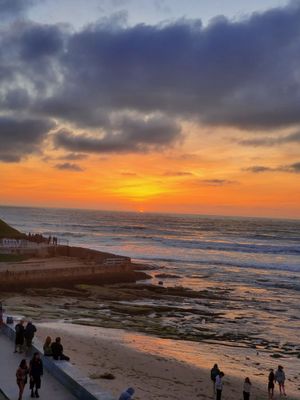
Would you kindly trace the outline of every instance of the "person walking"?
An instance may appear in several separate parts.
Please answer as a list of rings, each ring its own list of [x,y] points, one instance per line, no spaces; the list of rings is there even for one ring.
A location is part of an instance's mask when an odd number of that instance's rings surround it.
[[[269,400],[273,400],[274,392],[274,386],[275,376],[274,371],[271,367],[270,372],[268,378],[268,392]]]
[[[214,391],[216,390],[215,387],[216,377],[219,375],[220,371],[217,364],[214,364],[213,368],[211,370],[211,380],[213,383],[213,394],[214,396],[216,392]]]
[[[17,384],[19,388],[19,395],[18,400],[22,400],[22,398],[25,386],[27,383],[27,376],[29,372],[29,367],[28,369],[27,363],[25,359],[22,359],[20,364],[16,372],[16,378]]]
[[[249,377],[246,377],[244,382],[243,389],[243,398],[244,400],[248,400],[250,399],[251,387],[251,383]]]
[[[26,326],[24,333],[25,340],[26,346],[27,351],[31,348],[34,335],[37,330],[34,324],[30,321],[29,321]]]
[[[278,364],[278,368],[276,372],[275,373],[275,382],[278,382],[279,385],[280,395],[282,395],[286,396],[285,387],[285,373],[283,369],[283,366],[279,365]]]
[[[29,373],[30,379],[30,383],[31,397],[35,398],[33,397],[39,398],[39,395],[38,390],[40,389],[41,385],[41,377],[43,374],[43,365],[42,361],[38,352],[35,352],[31,361],[30,362]]]
[[[17,352],[22,353],[23,349],[24,341],[24,335],[25,331],[24,326],[24,320],[22,319],[15,327],[15,348],[14,352],[16,353]]]
[[[222,393],[223,387],[223,382],[222,380],[224,376],[224,374],[221,370],[220,372],[216,377],[215,385],[216,393],[216,400],[221,400]]]

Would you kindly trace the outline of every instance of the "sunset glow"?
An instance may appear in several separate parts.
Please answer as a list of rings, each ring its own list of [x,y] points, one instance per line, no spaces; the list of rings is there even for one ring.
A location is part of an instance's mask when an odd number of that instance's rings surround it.
[[[226,19],[212,20],[218,9],[197,6],[192,0],[189,12],[195,20],[183,20],[179,3],[170,4],[170,21],[157,11],[137,17],[135,2],[117,6],[111,13],[127,9],[128,21],[111,17],[111,25],[93,17],[93,7],[81,18],[90,18],[90,25],[74,23],[76,35],[70,26],[63,27],[58,13],[52,12],[50,26],[43,22],[48,9],[53,11],[50,2],[46,1],[26,10],[26,15],[9,16],[2,28],[5,38],[0,44],[4,48],[11,40],[16,49],[2,61],[2,69],[15,65],[1,90],[0,157],[1,205],[18,205],[125,210],[134,211],[287,217],[300,218],[300,201],[299,114],[293,108],[299,99],[299,77],[296,72],[299,59],[299,36],[288,29],[300,14],[300,6],[283,1],[253,3],[253,9],[245,9],[245,17],[240,19],[229,5]],[[254,36],[268,18],[270,30],[276,31],[277,18],[282,18],[281,44],[277,43],[272,32],[261,33],[261,42]],[[245,43],[232,42],[230,34],[239,29]],[[282,53],[280,71],[275,68],[277,50]],[[44,39],[43,49],[37,42],[41,34]],[[67,4],[63,15],[68,21]],[[264,39],[269,50],[264,51]],[[137,25],[136,17],[144,24]],[[203,18],[204,25],[196,22]]]

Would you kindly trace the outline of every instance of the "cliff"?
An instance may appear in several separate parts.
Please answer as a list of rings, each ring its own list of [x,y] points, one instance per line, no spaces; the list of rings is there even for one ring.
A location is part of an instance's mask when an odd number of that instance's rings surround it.
[[[13,228],[2,220],[0,218],[0,239],[6,238],[9,239],[19,239],[24,238],[25,235]]]

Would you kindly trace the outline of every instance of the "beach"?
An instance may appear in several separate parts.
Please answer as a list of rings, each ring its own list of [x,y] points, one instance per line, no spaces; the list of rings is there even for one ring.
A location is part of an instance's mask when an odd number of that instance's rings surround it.
[[[249,376],[253,384],[252,399],[267,399],[267,384],[268,368],[277,366],[278,360],[271,360],[268,353],[242,347],[233,347],[217,344],[194,343],[157,338],[141,334],[119,330],[79,326],[64,323],[50,322],[38,324],[38,337],[41,342],[49,334],[52,338],[62,336],[65,353],[71,357],[71,362],[86,375],[98,382],[100,386],[117,396],[125,388],[131,386],[136,388],[136,400],[167,399],[180,400],[184,398],[195,399],[213,399],[212,386],[210,378],[210,369],[215,362],[225,371],[223,398],[227,400],[237,400],[242,398],[243,377]],[[296,362],[288,358],[280,361],[289,373],[286,385],[289,399],[299,399],[299,374],[300,360]],[[116,378],[111,380],[101,378],[101,374],[112,374]],[[278,386],[275,390],[278,399]]]

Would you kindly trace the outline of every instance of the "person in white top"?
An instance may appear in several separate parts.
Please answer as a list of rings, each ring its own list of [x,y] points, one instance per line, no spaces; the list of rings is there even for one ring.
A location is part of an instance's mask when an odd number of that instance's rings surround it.
[[[215,383],[216,393],[216,400],[221,400],[222,392],[223,388],[223,384],[222,379],[224,377],[224,373],[221,371],[216,377]]]
[[[283,366],[279,365],[277,370],[275,373],[275,382],[278,382],[279,385],[280,395],[282,395],[286,396],[285,387],[285,373],[283,369]]]

